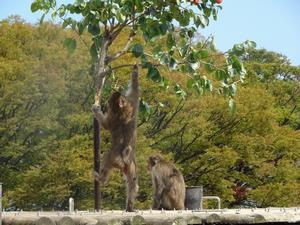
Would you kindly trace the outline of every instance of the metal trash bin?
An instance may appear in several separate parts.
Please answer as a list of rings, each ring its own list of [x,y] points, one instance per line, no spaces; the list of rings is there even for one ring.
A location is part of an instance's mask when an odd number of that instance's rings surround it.
[[[186,193],[185,204],[185,208],[191,210],[195,210],[200,208],[200,206],[203,196],[203,187],[201,186],[188,186],[190,187],[186,187]]]

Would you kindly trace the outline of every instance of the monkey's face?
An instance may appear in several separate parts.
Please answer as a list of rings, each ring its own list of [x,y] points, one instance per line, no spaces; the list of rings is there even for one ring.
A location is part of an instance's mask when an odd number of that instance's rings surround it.
[[[114,112],[120,112],[118,111],[122,110],[122,108],[126,107],[128,103],[127,102],[125,98],[125,97],[122,96],[120,92],[115,92],[112,94],[111,95],[109,99],[109,105],[110,109]]]
[[[156,164],[158,159],[157,158],[156,156],[150,156],[148,159],[147,169],[150,174],[152,170],[152,169]]]

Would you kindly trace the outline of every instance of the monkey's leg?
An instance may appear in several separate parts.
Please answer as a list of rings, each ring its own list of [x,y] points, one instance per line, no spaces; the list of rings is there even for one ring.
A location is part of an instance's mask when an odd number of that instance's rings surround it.
[[[134,206],[134,202],[137,195],[138,189],[138,185],[136,169],[136,165],[134,161],[132,161],[129,165],[125,165],[125,167],[127,167],[124,171],[125,173],[127,185],[127,196],[126,211],[131,212],[133,212]]]
[[[162,194],[161,199],[161,206],[160,204],[161,208],[162,208],[166,210],[173,210],[175,208],[176,210],[176,207],[173,206],[171,200],[171,196],[170,196],[171,194],[165,189]]]
[[[160,207],[161,204],[159,199],[155,198],[154,199],[152,206],[152,209],[157,210],[161,209],[161,205]]]
[[[106,183],[112,170],[114,167],[114,154],[112,150],[109,151],[104,154],[103,166],[101,167],[100,174],[94,171],[94,175],[95,179],[99,180],[102,183]]]
[[[129,165],[131,162],[132,153],[131,155],[132,151],[132,147],[130,146],[126,147],[122,152],[122,158],[125,164],[125,165]]]
[[[163,194],[164,190],[164,187],[162,183],[160,182],[156,182],[155,185],[155,191],[153,201],[152,209],[158,209],[156,210],[163,208],[162,201]]]

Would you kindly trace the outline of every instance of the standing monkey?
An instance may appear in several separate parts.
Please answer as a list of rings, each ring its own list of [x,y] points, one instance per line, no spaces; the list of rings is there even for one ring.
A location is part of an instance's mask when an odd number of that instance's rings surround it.
[[[148,160],[148,170],[151,174],[154,191],[153,202],[153,209],[162,209],[171,210],[175,209],[177,210],[184,209],[185,195],[185,184],[183,176],[181,172],[171,163],[167,161],[160,156],[150,156]]]
[[[138,66],[134,65],[131,77],[131,85],[125,96],[124,96],[119,92],[112,93],[109,99],[107,112],[103,114],[99,105],[93,105],[92,109],[94,116],[102,126],[105,129],[111,132],[112,147],[109,151],[105,153],[103,165],[99,174],[95,172],[95,178],[104,184],[107,181],[112,170],[114,168],[120,169],[123,173],[126,179],[127,193],[126,211],[133,211],[133,205],[137,194],[138,188],[135,154],[136,138],[137,119],[139,100]]]

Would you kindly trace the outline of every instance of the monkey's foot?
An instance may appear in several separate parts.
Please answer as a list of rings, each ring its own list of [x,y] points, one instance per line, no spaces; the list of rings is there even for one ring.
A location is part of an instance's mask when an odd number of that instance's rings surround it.
[[[94,171],[93,170],[93,174],[94,180],[95,180],[103,184],[106,184],[108,179],[107,180],[107,176],[103,176],[104,173],[101,169],[100,175],[98,172]]]
[[[134,212],[133,205],[132,203],[128,203],[126,207],[126,212]]]

